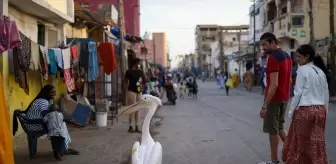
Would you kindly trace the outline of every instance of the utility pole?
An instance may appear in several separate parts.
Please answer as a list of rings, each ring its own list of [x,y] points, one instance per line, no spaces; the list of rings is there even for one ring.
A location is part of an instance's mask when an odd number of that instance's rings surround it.
[[[124,36],[125,32],[124,15],[124,9],[123,0],[118,0],[118,7],[119,11],[118,18],[118,23],[120,30],[120,59],[121,75],[123,76],[125,72],[125,53]]]
[[[330,18],[330,59],[331,71],[332,75],[331,96],[335,96],[336,87],[335,84],[335,75],[336,71],[335,58],[335,36],[334,13],[334,0],[329,0]]]
[[[152,33],[153,37],[152,35],[153,46],[153,50],[154,50],[153,54],[153,58],[155,67],[156,67],[156,51],[155,38],[153,34]]]
[[[257,56],[256,47],[257,47],[256,42],[256,13],[255,15],[256,7],[256,0],[254,0],[253,3],[253,65],[254,79],[255,83],[254,84],[258,83],[257,82],[257,67],[256,69],[257,63],[257,58],[256,60]]]
[[[313,11],[313,0],[308,0],[309,8],[309,13],[308,11],[309,18],[310,34],[310,44],[315,48],[316,48],[315,45],[316,47],[315,41],[314,26]]]
[[[220,55],[220,59],[221,67],[222,71],[226,71],[224,58],[224,54],[223,39],[223,30],[222,26],[219,26],[219,31],[218,36],[219,34],[219,39]]]

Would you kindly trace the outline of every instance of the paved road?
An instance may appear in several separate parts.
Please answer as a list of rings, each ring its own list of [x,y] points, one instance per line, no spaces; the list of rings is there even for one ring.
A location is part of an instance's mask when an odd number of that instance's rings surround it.
[[[213,82],[200,83],[199,98],[196,100],[186,98],[178,101],[177,106],[164,106],[157,114],[163,118],[155,129],[155,136],[156,140],[162,143],[164,152],[163,164],[203,164],[207,163],[212,164],[253,164],[267,159],[270,153],[267,135],[263,134],[261,130],[262,122],[258,115],[259,109],[262,102],[262,96],[256,92],[248,93],[241,89],[237,89],[233,90],[230,96],[225,96],[224,90],[220,90]],[[329,158],[331,162],[336,160],[336,157],[330,156],[336,154],[336,141],[335,137],[336,129],[331,126],[336,123],[336,111],[333,107],[328,114],[327,141]]]

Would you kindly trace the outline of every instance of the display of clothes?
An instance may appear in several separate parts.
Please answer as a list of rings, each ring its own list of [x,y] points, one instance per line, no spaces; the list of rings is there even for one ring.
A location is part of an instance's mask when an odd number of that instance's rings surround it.
[[[58,68],[57,66],[56,53],[54,49],[48,49],[48,54],[50,62],[49,65],[49,75],[56,76],[57,76]]]
[[[40,63],[40,59],[39,46],[37,43],[31,41],[31,52],[30,65],[30,69],[33,70],[37,70],[41,67],[39,67]]]
[[[24,89],[25,93],[28,94],[29,94],[29,90],[28,75],[28,71],[26,71],[20,66],[20,62],[22,62],[22,59],[20,59],[20,54],[22,53],[22,49],[21,49],[18,47],[17,47],[13,49],[13,54],[12,52],[13,58],[14,72],[15,82],[18,83],[21,88]],[[28,61],[30,61],[29,59]]]
[[[104,70],[105,73],[107,74],[111,74],[117,67],[117,61],[114,46],[112,43],[101,43],[98,48],[99,52],[99,55],[103,62]]]
[[[21,42],[19,31],[16,24],[12,19],[7,16],[2,15],[0,18],[0,53],[4,52],[10,49],[12,49],[18,46]]]
[[[99,74],[98,61],[97,55],[97,51],[96,44],[93,42],[89,42],[88,46],[89,54],[89,59],[88,76],[88,81],[91,81],[96,80]]]

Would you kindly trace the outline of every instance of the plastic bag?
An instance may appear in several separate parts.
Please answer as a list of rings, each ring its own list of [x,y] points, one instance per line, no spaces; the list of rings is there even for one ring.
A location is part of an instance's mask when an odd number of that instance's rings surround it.
[[[232,88],[233,86],[233,82],[231,78],[227,80],[226,85],[227,87]]]

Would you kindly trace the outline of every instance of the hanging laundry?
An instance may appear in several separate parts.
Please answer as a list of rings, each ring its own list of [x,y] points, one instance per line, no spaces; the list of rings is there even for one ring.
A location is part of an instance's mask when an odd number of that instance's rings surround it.
[[[95,42],[90,41],[88,45],[89,53],[89,62],[88,77],[88,81],[92,81],[96,79],[97,79],[98,75],[99,75],[98,66],[97,52],[97,48]]]
[[[70,48],[65,48],[67,49],[62,49],[63,62],[63,66],[64,70],[71,68],[71,55]]]
[[[25,93],[29,95],[29,91],[28,76],[28,71],[25,71],[20,65],[20,54],[22,50],[21,51],[18,47],[13,49],[13,60],[15,81],[17,82],[22,89],[24,89]]]
[[[79,59],[78,51],[77,50],[77,46],[72,46],[71,48],[71,52],[73,60],[73,63],[77,63]]]
[[[50,62],[49,67],[49,74],[52,75],[57,76],[57,65],[55,51],[54,49],[48,49],[48,53]]]
[[[63,69],[63,57],[62,52],[60,48],[52,48],[55,52],[56,61],[59,68]]]
[[[0,19],[0,53],[7,51],[8,49],[12,49],[18,46],[21,41],[20,34],[19,36],[19,31],[15,22],[15,21],[10,18],[6,16],[1,16]]]
[[[43,77],[47,80],[48,80],[48,63],[47,61],[49,58],[49,56],[47,60],[46,55],[47,53],[45,52],[45,48],[42,46],[40,46],[39,56],[40,58],[40,65],[39,63],[41,73]]]
[[[40,62],[39,64],[40,58],[39,49],[39,45],[37,43],[33,42],[31,42],[31,52],[30,65],[30,69],[33,70],[38,70],[39,68],[39,66]]]
[[[114,45],[111,43],[101,43],[99,46],[99,54],[103,62],[104,68],[105,73],[108,74],[112,73],[117,67],[117,63],[116,56],[114,48]]]
[[[19,64],[23,71],[28,72],[30,67],[31,49],[31,40],[21,33],[20,32],[20,36],[22,40],[23,41],[19,44],[18,48],[18,52]]]
[[[48,53],[48,49],[45,47],[41,45],[40,46],[40,50],[42,53],[44,60],[46,60],[46,63],[49,64],[50,64],[50,61]]]
[[[68,92],[72,92],[75,88],[74,81],[71,75],[72,73],[71,74],[71,70],[70,68],[65,70],[64,71],[64,80],[68,90]]]
[[[89,55],[88,44],[84,43],[81,43],[80,46],[80,54],[79,58],[80,66],[84,68],[85,71],[88,71],[89,59]]]

